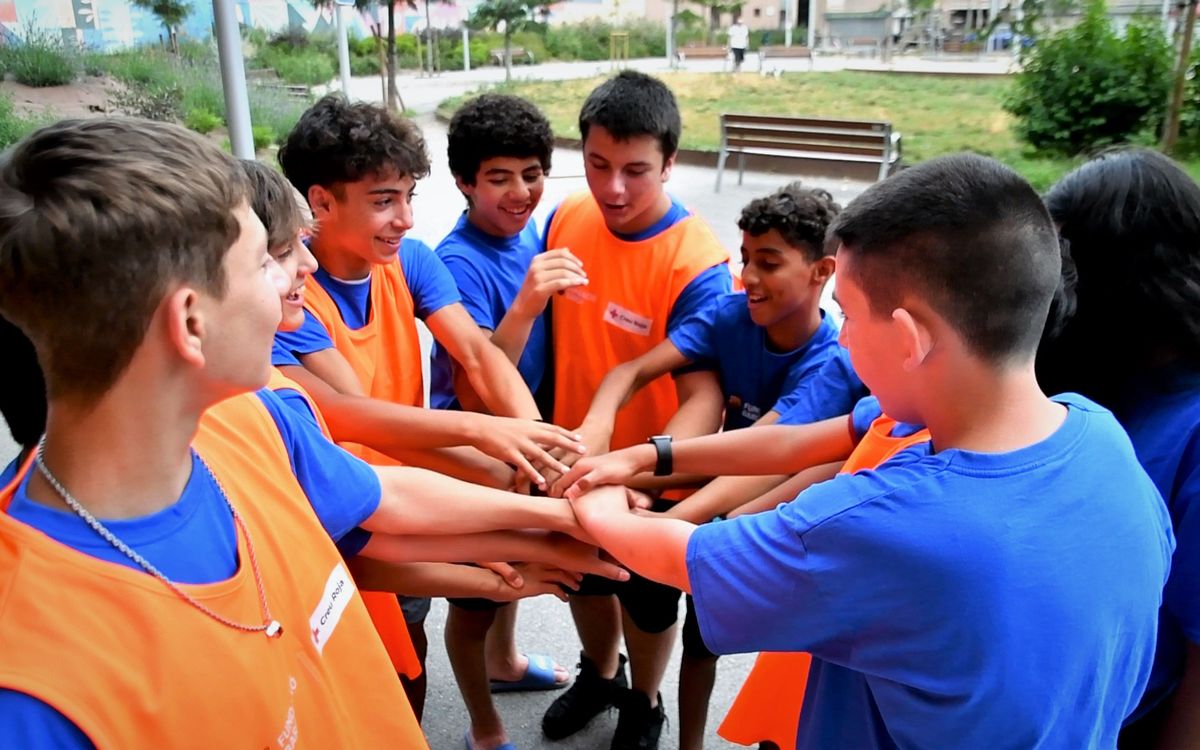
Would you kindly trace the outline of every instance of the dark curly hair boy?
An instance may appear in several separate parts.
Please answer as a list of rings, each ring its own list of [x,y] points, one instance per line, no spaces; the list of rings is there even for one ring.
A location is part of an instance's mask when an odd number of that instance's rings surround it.
[[[826,233],[831,222],[841,212],[841,207],[826,190],[815,188],[805,188],[800,181],[795,181],[762,198],[757,198],[744,207],[738,222],[739,229],[757,238],[774,228],[790,246],[804,250],[808,260],[812,261],[835,254],[836,244],[826,243]]]

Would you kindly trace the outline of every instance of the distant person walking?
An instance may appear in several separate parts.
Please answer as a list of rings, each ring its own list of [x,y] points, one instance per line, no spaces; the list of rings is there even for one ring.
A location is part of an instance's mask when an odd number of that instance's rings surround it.
[[[735,15],[731,26],[728,31],[728,46],[733,58],[734,72],[740,72],[749,41],[749,29],[741,20],[740,16]]]

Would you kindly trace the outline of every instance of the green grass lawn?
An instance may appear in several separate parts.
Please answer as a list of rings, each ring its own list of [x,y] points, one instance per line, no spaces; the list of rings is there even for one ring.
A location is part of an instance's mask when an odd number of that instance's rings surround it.
[[[1002,109],[1002,101],[1011,81],[1006,78],[841,72],[785,74],[779,78],[750,75],[683,73],[662,76],[678,97],[683,115],[682,148],[716,150],[719,145],[719,113],[726,112],[768,113],[887,120],[902,134],[904,158],[910,164],[939,155],[967,150],[990,155],[1018,170],[1039,189],[1046,188],[1080,161],[1038,156],[1021,144],[1012,130],[1012,117]],[[601,79],[516,83],[502,89],[531,99],[547,114],[557,135],[578,138],[577,117],[582,102]],[[463,97],[444,101],[440,111],[450,115]],[[1184,163],[1190,173],[1200,176],[1200,161]]]

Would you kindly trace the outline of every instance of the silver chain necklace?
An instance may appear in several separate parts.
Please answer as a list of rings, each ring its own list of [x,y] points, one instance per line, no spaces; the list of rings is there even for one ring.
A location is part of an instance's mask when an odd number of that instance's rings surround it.
[[[35,459],[37,467],[42,475],[68,506],[105,540],[163,583],[180,598],[209,617],[231,628],[248,632],[263,632],[269,638],[276,638],[282,634],[282,625],[271,616],[255,555],[251,535],[231,502],[221,483],[202,458],[198,456],[201,464],[213,479],[223,499],[231,511],[236,527],[245,536],[248,555],[260,600],[260,605],[264,621],[262,625],[247,625],[233,621],[219,614],[191,596],[168,578],[151,563],[120,540],[78,502],[49,470],[43,459],[45,440],[44,435],[39,443]]]

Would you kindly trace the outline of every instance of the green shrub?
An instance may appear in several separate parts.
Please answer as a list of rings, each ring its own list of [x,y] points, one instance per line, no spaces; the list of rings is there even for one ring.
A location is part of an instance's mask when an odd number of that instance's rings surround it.
[[[302,114],[309,106],[309,101],[297,99],[278,89],[262,86],[250,88],[249,95],[251,120],[254,125],[268,127],[278,140],[282,141],[292,129]]]
[[[288,50],[281,47],[272,47],[259,54],[258,60],[274,69],[283,80],[291,84],[311,85],[324,84],[333,79],[336,73],[335,63],[326,55],[314,49]]]
[[[207,110],[201,109],[193,109],[188,111],[184,118],[184,125],[188,128],[201,134],[207,134],[223,124],[221,117]]]
[[[60,40],[43,31],[27,27],[24,40],[7,46],[3,48],[4,69],[13,75],[18,82],[33,87],[46,87],[66,85],[74,80],[78,72],[80,64],[77,51],[70,49]]]
[[[1004,107],[1018,118],[1017,135],[1040,151],[1069,156],[1097,147],[1129,140],[1148,130],[1158,129],[1170,84],[1171,48],[1156,22],[1139,21],[1129,25],[1123,38],[1116,35],[1107,16],[1103,0],[1089,0],[1083,19],[1077,26],[1059,33],[1033,47]]]
[[[105,69],[107,73],[121,82],[131,85],[158,85],[167,84],[174,80],[176,73],[176,68],[169,54],[154,46],[145,46],[136,49],[111,53],[100,56],[97,64]]]
[[[0,96],[0,148],[6,148],[26,135],[43,123],[37,118],[23,117],[16,112],[11,96],[5,94]]]
[[[150,86],[132,85],[122,91],[113,92],[112,101],[117,110],[128,115],[166,122],[179,122],[182,114],[183,88],[177,81]]]
[[[214,61],[212,65],[185,68],[177,73],[177,78],[182,90],[181,109],[185,112],[200,110],[212,113],[223,119],[225,115],[225,98],[219,71]]]
[[[252,125],[252,135],[254,147],[256,151],[264,149],[276,142],[278,136],[271,126],[263,124],[264,125]]]

